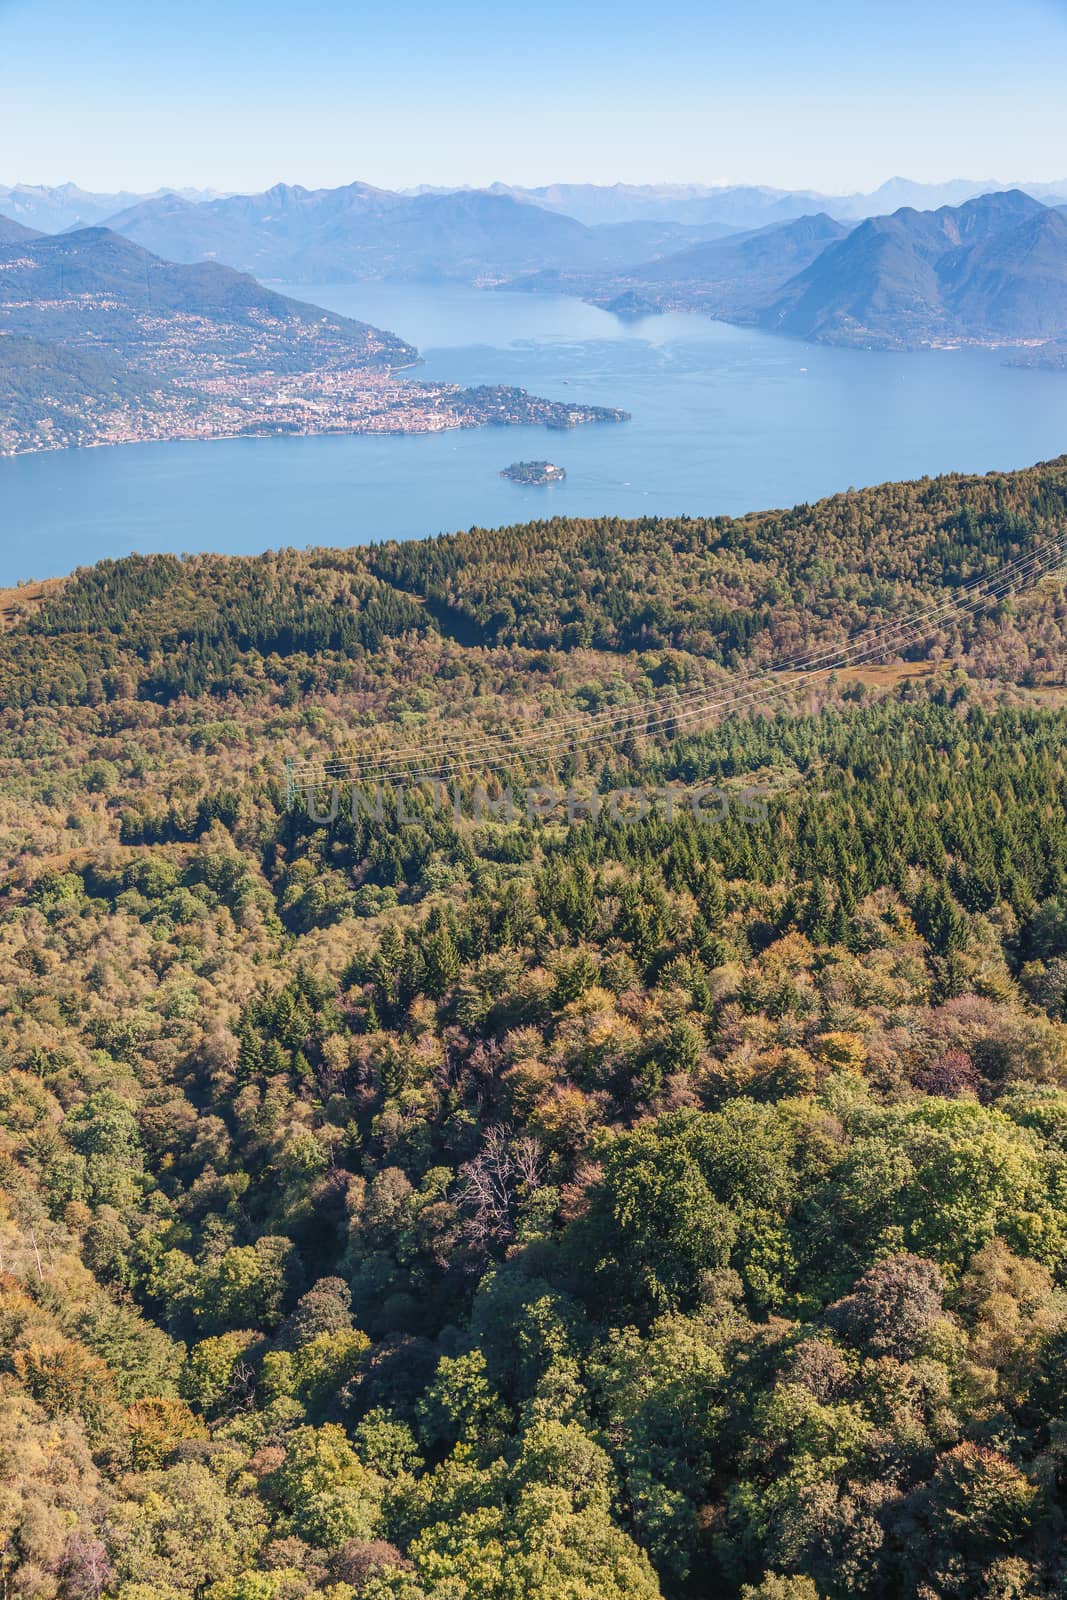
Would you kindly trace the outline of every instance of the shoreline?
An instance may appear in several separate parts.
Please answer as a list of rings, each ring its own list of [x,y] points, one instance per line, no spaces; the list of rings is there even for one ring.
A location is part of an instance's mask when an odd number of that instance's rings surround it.
[[[423,437],[441,433],[496,428],[535,427],[554,432],[569,432],[581,427],[623,423],[632,420],[629,413],[620,412],[616,415],[587,417],[573,423],[559,423],[537,419],[518,419],[511,421],[496,419],[448,421],[437,427],[346,428],[296,429],[281,428],[207,434],[170,434],[165,436],[134,439],[101,439],[69,444],[44,444],[16,450],[0,450],[0,461],[80,450],[116,449],[154,444],[195,443],[220,443],[264,439],[344,437]]]

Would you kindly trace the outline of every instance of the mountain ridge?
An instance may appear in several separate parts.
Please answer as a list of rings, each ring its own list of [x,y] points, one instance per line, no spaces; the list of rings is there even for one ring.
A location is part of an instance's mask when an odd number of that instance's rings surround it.
[[[54,186],[21,183],[0,186],[0,211],[42,232],[60,232],[69,228],[88,226],[100,222],[118,210],[149,197],[131,192],[94,193],[69,182]],[[190,189],[177,190],[161,189],[154,192],[157,197],[172,192],[191,200],[213,197],[217,191]]]
[[[758,316],[764,326],[801,337],[829,342],[898,345],[1053,338],[1067,328],[1067,217],[1016,189],[928,212],[904,208],[889,216],[866,220],[805,267]]]
[[[911,206],[851,224],[822,213],[702,243],[611,274],[539,274],[515,281],[512,287],[534,291],[569,292],[625,316],[638,316],[662,310],[687,310],[812,341],[884,348],[914,348],[935,345],[1063,342],[1067,336],[1067,209],[1049,206],[1018,189],[977,196],[958,206],[920,212]]]
[[[122,297],[120,305],[95,308],[91,339],[96,348],[122,342],[131,315],[144,311],[225,316],[243,324],[265,316],[282,325],[329,330],[353,345],[368,364],[400,365],[414,360],[417,352],[402,340],[361,323],[287,297],[258,283],[254,278],[216,262],[176,263],[159,258],[142,246],[104,227],[98,226],[69,233],[37,236],[15,254],[11,247],[0,253],[5,269],[0,285],[0,319],[28,334],[57,338],[69,335],[75,300],[102,295]]]
[[[702,242],[612,275],[565,276],[539,273],[512,285],[529,292],[566,292],[582,294],[588,301],[625,316],[637,316],[663,310],[692,310],[721,319],[746,323],[756,320],[766,302],[783,289],[798,271],[810,265],[829,244],[846,236],[851,228],[822,213]]]
[[[18,243],[25,240],[31,240],[42,236],[39,232],[5,215],[0,214],[0,246]]]
[[[358,182],[331,190],[280,184],[260,193],[191,204],[172,194],[139,204],[108,218],[111,228],[175,260],[218,259],[258,275],[290,282],[363,281],[496,281],[543,267],[600,269],[622,265],[643,253],[678,248],[692,241],[730,231],[725,225],[708,222],[701,227],[665,221],[611,223],[598,228],[507,195],[477,189],[406,195]]]
[[[688,309],[817,341],[902,348],[938,344],[1061,341],[1067,334],[1067,215],[1051,183],[1043,200],[1021,188],[989,192],[924,211],[910,205],[857,220],[824,208],[786,216],[811,194],[754,187],[650,186],[549,186],[537,191],[455,189],[404,194],[358,181],[334,190],[279,183],[259,194],[190,199],[168,191],[115,215],[112,229],[146,250],[186,266],[221,264],[283,282],[448,282],[577,294],[627,315],[663,308]],[[688,222],[647,217],[587,224],[559,210],[580,191],[604,199],[677,206],[733,196],[759,206],[760,227],[739,227],[739,210],[728,220]],[[926,194],[931,188],[893,177],[875,194],[883,199]],[[955,180],[934,190],[964,193],[970,180]]]

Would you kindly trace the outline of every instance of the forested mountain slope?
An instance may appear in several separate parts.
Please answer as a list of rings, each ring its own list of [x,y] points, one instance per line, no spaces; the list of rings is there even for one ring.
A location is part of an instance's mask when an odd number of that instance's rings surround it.
[[[591,277],[585,286],[591,299],[614,310],[626,309],[626,294],[637,295],[644,310],[678,306],[729,321],[749,322],[757,318],[800,272],[812,265],[831,244],[846,237],[850,227],[823,213],[765,226],[671,252],[661,251],[657,260],[648,260],[602,282]],[[519,287],[538,287],[537,279]],[[550,274],[545,281],[549,287],[553,280]]]
[[[748,519],[554,523],[365,551],[288,551],[257,559],[132,557],[14,597],[0,644],[0,1440],[0,1569],[8,1594],[63,1600],[719,1600],[1052,1598],[1063,1592],[1067,1391],[1067,607],[1062,572],[957,621],[949,597],[1067,532],[1067,461],[1026,472],[893,485]],[[847,643],[924,613],[926,643],[781,692],[727,718],[631,721],[628,734],[517,757],[503,777],[592,788],[758,785],[766,804],[578,819],[482,816],[408,792],[403,813],[285,811],[282,761],[531,730],[733,686],[808,649]]]
[[[1051,196],[1048,205],[1017,189],[980,195],[961,204],[923,212],[908,206],[849,225],[822,212],[705,243],[611,273],[536,273],[515,283],[518,288],[572,292],[624,314],[681,308],[818,342],[904,350],[963,343],[1033,345],[1062,340],[1067,329],[1067,214]]]
[[[34,230],[7,216],[0,214],[0,244],[6,245],[28,241],[40,236]]]
[[[832,342],[909,346],[959,340],[982,342],[1044,340],[1061,337],[1067,329],[1067,214],[1018,190],[978,197],[959,207],[921,213],[905,207],[889,216],[871,218],[828,249],[794,278],[760,316],[765,325],[806,338]]]
[[[339,383],[334,374],[355,371],[381,375],[416,361],[418,352],[395,335],[281,296],[249,277],[213,263],[182,265],[160,259],[104,228],[89,228],[58,236],[38,235],[12,224],[13,234],[0,227],[0,454],[75,445],[139,441],[147,438],[223,434],[273,421],[275,426],[293,425],[291,411],[272,416],[261,391],[277,392],[279,374],[299,388],[302,377],[326,386]]]
[[[4,245],[0,286],[0,329],[94,349],[136,364],[152,360],[160,373],[234,355],[256,338],[278,371],[291,371],[307,360],[307,345],[322,345],[325,355],[367,366],[399,365],[413,361],[417,352],[394,335],[276,293],[244,274],[212,262],[181,264],[161,259],[105,228],[91,228],[57,236],[34,236]]]

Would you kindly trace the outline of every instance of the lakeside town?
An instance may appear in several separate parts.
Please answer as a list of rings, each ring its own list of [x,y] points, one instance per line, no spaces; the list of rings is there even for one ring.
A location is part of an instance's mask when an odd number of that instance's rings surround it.
[[[425,383],[387,371],[346,368],[290,374],[229,374],[192,383],[184,379],[112,405],[103,403],[72,418],[42,409],[28,424],[15,417],[0,417],[0,455],[14,455],[61,448],[285,434],[420,434],[485,426],[536,425],[565,429],[597,422],[628,420],[628,414],[614,409],[544,399],[519,388],[494,386],[471,389],[444,383]]]
[[[625,411],[542,398],[519,389],[422,382],[410,372],[419,365],[418,350],[391,334],[339,318],[301,321],[254,313],[239,320],[178,312],[163,317],[115,305],[114,299],[84,294],[29,303],[12,301],[0,308],[0,366],[7,353],[22,372],[8,403],[0,404],[0,455],[66,448],[273,434],[433,434],[443,429],[528,424],[566,429],[590,422],[625,422]]]
[[[539,425],[563,429],[594,422],[626,420],[626,412],[542,398],[516,387],[471,387],[418,380],[419,353],[398,335],[275,294],[241,275],[214,266],[205,278],[198,270],[155,261],[116,236],[89,234],[0,252],[0,455],[13,455],[64,448],[277,434],[412,434],[491,425]]]

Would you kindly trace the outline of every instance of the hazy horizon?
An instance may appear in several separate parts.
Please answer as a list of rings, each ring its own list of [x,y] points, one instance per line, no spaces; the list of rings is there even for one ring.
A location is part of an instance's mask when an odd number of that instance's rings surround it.
[[[639,180],[624,176],[609,180],[559,175],[527,183],[501,176],[481,184],[462,181],[422,182],[393,186],[362,175],[321,184],[297,177],[276,178],[253,189],[222,188],[217,183],[154,183],[139,187],[126,184],[104,185],[69,176],[61,178],[10,178],[0,173],[0,188],[53,191],[69,188],[91,195],[137,194],[143,197],[160,194],[200,194],[217,199],[243,193],[265,193],[278,186],[305,189],[309,191],[337,189],[359,184],[385,191],[410,194],[427,191],[446,192],[482,192],[499,186],[527,191],[565,187],[621,188],[675,190],[754,188],[785,194],[809,193],[825,199],[872,196],[897,182],[936,189],[956,185],[973,185],[991,192],[1022,188],[1050,188],[1062,184],[1067,198],[1067,170],[1059,173],[1006,177],[995,176],[979,177],[957,172],[946,177],[922,178],[901,171],[851,190],[824,188],[815,183],[783,184],[766,179],[702,178],[651,178]]]
[[[422,0],[390,11],[354,13],[334,0],[317,0],[297,13],[274,0],[148,8],[118,0],[103,11],[64,0],[0,0],[0,130],[7,167],[24,181],[57,185],[79,168],[79,184],[98,193],[207,186],[233,192],[260,191],[279,181],[334,188],[361,171],[381,187],[487,186],[505,172],[510,183],[756,183],[835,194],[869,191],[899,172],[918,182],[944,182],[943,173],[1049,173],[1051,182],[1067,171],[1067,124],[1062,113],[1061,65],[1067,40],[1067,9],[1062,0],[1022,0],[1006,30],[1002,7],[951,0],[934,9],[911,0],[858,13],[844,0],[823,0],[802,12],[773,0],[756,16],[680,0],[652,15],[631,0],[574,7],[547,0],[535,20],[466,0],[444,12]]]

